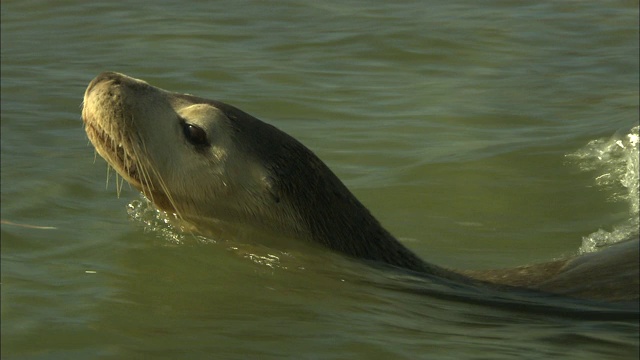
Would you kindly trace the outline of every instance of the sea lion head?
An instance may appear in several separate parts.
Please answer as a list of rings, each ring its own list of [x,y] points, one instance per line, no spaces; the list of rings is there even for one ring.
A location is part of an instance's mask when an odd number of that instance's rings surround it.
[[[287,201],[280,191],[286,185],[278,181],[273,172],[292,167],[290,162],[301,161],[300,154],[308,156],[306,148],[281,131],[229,105],[217,101],[171,92],[152,86],[145,82],[119,73],[104,72],[91,81],[84,95],[82,115],[87,135],[99,154],[127,181],[147,196],[159,208],[195,222],[205,219],[238,223],[259,223],[286,233],[299,233],[297,214],[282,203]]]
[[[206,218],[239,222],[251,216],[251,223],[258,219],[268,222],[275,213],[273,207],[280,200],[267,167],[256,155],[256,146],[262,152],[273,150],[275,146],[263,139],[278,133],[276,129],[226,104],[189,95],[169,92],[122,74],[107,71],[96,77],[89,85],[84,96],[82,116],[87,134],[99,154],[128,182],[141,191],[161,209],[191,220]]]
[[[119,73],[104,72],[91,81],[84,95],[82,115],[86,131],[97,152],[127,181],[143,193],[160,209],[173,213],[204,235],[237,235],[239,230],[255,230],[259,233],[312,241],[354,257],[379,261],[416,270],[424,270],[426,265],[388,233],[335,175],[314,153],[288,134],[230,105],[218,101],[167,91]]]

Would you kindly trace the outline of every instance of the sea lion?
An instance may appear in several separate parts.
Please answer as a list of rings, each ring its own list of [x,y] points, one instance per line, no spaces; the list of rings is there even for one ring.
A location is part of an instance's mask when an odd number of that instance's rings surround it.
[[[370,213],[322,161],[314,153],[288,134],[228,104],[195,96],[170,92],[153,86],[144,81],[114,72],[104,72],[92,80],[85,91],[82,112],[86,133],[98,152],[122,177],[147,196],[160,209],[174,214],[198,229],[207,228],[225,229],[244,226],[286,237],[312,241],[349,256],[454,281],[489,284],[539,290],[595,299],[622,300],[638,299],[638,240],[631,240],[615,249],[590,256],[598,259],[576,258],[506,270],[472,271],[455,271],[425,262],[395,239]],[[583,286],[585,274],[598,274],[600,285],[606,284],[606,288]]]

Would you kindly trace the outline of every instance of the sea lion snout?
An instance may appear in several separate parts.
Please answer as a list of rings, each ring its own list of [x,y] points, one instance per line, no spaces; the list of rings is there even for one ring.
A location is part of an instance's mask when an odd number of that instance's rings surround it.
[[[89,84],[86,90],[85,94],[91,92],[96,85],[105,82],[109,82],[113,85],[122,85],[122,84],[130,86],[140,85],[144,85],[149,86],[149,84],[142,80],[136,79],[120,73],[110,71],[106,71],[101,73],[92,80]]]

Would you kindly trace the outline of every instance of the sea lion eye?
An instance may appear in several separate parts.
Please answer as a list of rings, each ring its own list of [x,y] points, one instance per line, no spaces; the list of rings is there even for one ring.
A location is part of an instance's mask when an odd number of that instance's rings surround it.
[[[195,125],[190,124],[183,120],[181,120],[184,135],[187,140],[192,144],[196,146],[208,146],[209,144],[206,132],[201,128]]]

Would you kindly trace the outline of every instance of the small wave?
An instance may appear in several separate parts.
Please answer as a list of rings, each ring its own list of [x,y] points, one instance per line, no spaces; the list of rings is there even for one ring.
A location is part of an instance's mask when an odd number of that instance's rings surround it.
[[[602,247],[638,236],[640,222],[639,217],[639,130],[640,126],[635,126],[627,134],[614,136],[608,139],[599,139],[591,141],[583,148],[566,156],[576,160],[581,170],[595,172],[595,184],[611,194],[610,201],[625,202],[629,204],[628,219],[614,225],[611,231],[600,229],[595,232],[584,237],[580,253],[592,252]]]

